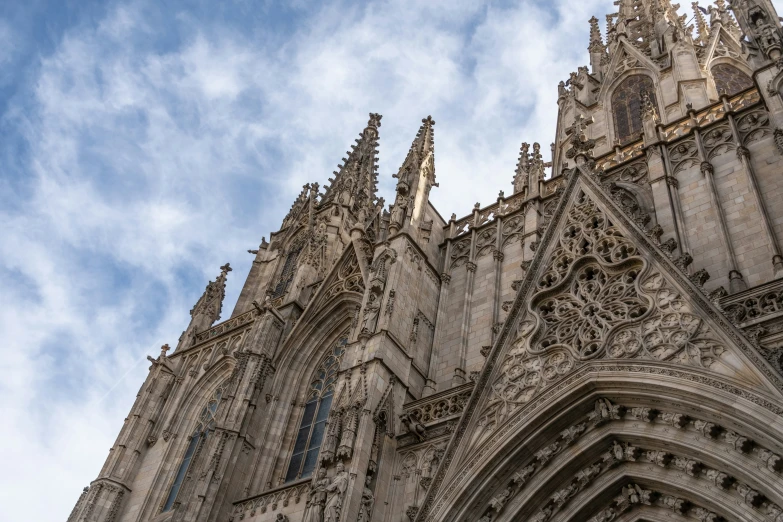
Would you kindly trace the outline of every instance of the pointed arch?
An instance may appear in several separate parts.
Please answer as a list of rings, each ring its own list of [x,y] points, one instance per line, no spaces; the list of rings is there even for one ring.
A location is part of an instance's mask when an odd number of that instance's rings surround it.
[[[704,520],[746,521],[765,520],[764,515],[783,505],[782,411],[770,401],[763,406],[749,399],[753,393],[742,389],[743,399],[725,389],[725,384],[689,369],[673,372],[660,365],[645,365],[631,373],[619,366],[597,365],[580,373],[511,429],[503,429],[499,444],[473,451],[462,468],[450,475],[455,487],[449,494],[450,501],[434,520],[459,520],[490,515],[492,522],[519,520],[569,521],[604,520],[643,509],[662,518],[667,511],[715,516]],[[638,486],[646,500],[633,499],[629,486]]]
[[[200,450],[204,445],[210,432],[214,429],[218,413],[224,409],[221,405],[227,397],[236,360],[232,355],[226,355],[209,369],[192,385],[185,401],[172,412],[168,424],[174,433],[184,435],[180,437],[174,435],[173,442],[163,460],[172,464],[163,468],[162,474],[157,478],[158,490],[162,493],[158,511],[163,512],[169,511],[176,506],[177,499],[188,477],[189,472],[196,463]]]
[[[312,300],[274,356],[271,364],[276,369],[271,386],[271,395],[277,403],[295,406],[285,410],[274,424],[277,442],[272,452],[272,466],[257,466],[258,474],[253,477],[253,487],[262,488],[269,482],[280,483],[285,479],[293,453],[305,408],[312,391],[311,385],[312,379],[326,351],[335,345],[351,327],[352,319],[357,307],[361,304],[361,296],[353,292],[341,292],[321,306],[313,306]]]
[[[741,69],[730,63],[723,61],[711,66],[711,72],[718,95],[725,94],[731,96],[754,86],[753,80]]]
[[[316,467],[321,446],[326,430],[327,421],[334,397],[337,380],[348,339],[347,329],[332,346],[326,350],[311,378],[307,393],[307,397],[301,417],[293,449],[284,480],[287,482],[311,476]]]
[[[638,73],[625,77],[613,90],[611,96],[611,110],[616,140],[621,144],[638,139],[642,131],[642,99],[643,93],[647,93],[653,103],[657,108],[657,99],[653,81],[648,75]]]

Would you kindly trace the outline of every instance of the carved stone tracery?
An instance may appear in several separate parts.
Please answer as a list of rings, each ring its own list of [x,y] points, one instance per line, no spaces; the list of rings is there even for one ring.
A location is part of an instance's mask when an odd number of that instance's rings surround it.
[[[544,275],[538,279],[538,292],[530,300],[528,316],[521,321],[517,340],[500,364],[500,370],[491,385],[490,397],[479,419],[485,434],[502,422],[546,387],[586,361],[598,358],[614,359],[637,358],[711,368],[726,350],[722,343],[686,300],[660,273],[646,264],[635,247],[585,193],[580,193],[569,211]]]

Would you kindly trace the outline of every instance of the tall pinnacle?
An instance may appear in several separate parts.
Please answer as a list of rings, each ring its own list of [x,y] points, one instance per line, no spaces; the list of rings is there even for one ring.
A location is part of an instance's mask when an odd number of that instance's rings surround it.
[[[379,135],[378,130],[382,116],[376,113],[370,113],[368,124],[362,132],[356,142],[347,153],[347,158],[343,158],[343,162],[330,180],[330,185],[326,187],[326,191],[320,205],[339,204],[348,207],[351,212],[358,215],[362,210],[369,212],[375,207],[378,179],[377,168],[378,141]]]
[[[692,2],[691,5],[694,13],[694,17],[698,36],[695,40],[695,43],[704,45],[708,43],[710,34],[709,27],[703,15],[702,9],[697,2]]]
[[[598,23],[598,19],[594,16],[589,19],[590,29],[590,40],[589,44],[588,49],[591,53],[596,52],[603,52],[604,48],[604,45]]]
[[[520,153],[513,180],[514,194],[523,191],[528,185],[528,174],[530,166],[530,155],[529,150],[530,146],[527,142],[523,142],[520,149]]]
[[[590,29],[590,40],[588,48],[590,53],[591,73],[600,77],[601,73],[601,64],[606,54],[606,47],[604,44],[598,24],[598,19],[594,16],[589,19]]]
[[[398,178],[395,200],[391,208],[389,228],[390,234],[395,234],[405,226],[411,220],[415,221],[420,218],[432,187],[437,185],[435,180],[434,143],[434,128],[435,122],[430,115],[422,120],[422,124],[417,133],[406,157],[397,173],[393,177]]]

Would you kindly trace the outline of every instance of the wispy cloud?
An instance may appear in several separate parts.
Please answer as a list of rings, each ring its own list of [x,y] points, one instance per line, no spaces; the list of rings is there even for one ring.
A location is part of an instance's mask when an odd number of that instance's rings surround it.
[[[521,140],[549,142],[554,138],[556,83],[587,60],[587,18],[612,11],[611,0],[487,3],[392,1],[254,6],[239,2],[221,7],[194,4],[190,10],[169,10],[154,2],[115,3],[82,11],[43,47],[22,65],[11,55],[16,35],[12,23],[0,20],[0,63],[15,63],[13,86],[3,100],[0,184],[0,271],[6,284],[0,295],[0,323],[7,342],[0,358],[6,428],[2,437],[11,471],[0,478],[0,519],[63,520],[84,486],[95,477],[148,369],[144,357],[165,342],[174,343],[188,320],[187,312],[222,262],[234,264],[224,316],[229,314],[251,259],[244,252],[277,227],[303,182],[325,182],[372,112],[384,113],[381,135],[381,188],[387,200],[393,189],[391,175],[401,162],[423,116],[435,117],[438,187],[432,197],[443,216],[467,214],[476,200],[489,204],[501,189],[508,191]],[[41,478],[51,481],[45,505],[39,500]]]

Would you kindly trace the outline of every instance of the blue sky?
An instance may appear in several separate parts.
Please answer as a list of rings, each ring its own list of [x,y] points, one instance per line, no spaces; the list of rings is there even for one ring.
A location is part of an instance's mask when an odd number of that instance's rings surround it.
[[[425,115],[436,119],[436,167],[439,184],[431,198],[443,216],[469,214],[474,202],[491,203],[503,189],[508,195],[521,141],[541,141],[546,151],[554,136],[557,82],[587,62],[588,18],[613,11],[612,0],[479,2],[457,0],[340,2],[190,1],[0,0],[0,274],[5,282],[0,297],[0,325],[6,342],[0,356],[2,374],[4,470],[0,477],[0,520],[65,520],[83,487],[95,478],[147,372],[146,354],[157,354],[161,343],[174,344],[189,320],[188,311],[223,262],[232,263],[223,319],[229,316],[252,258],[247,252],[278,226],[304,182],[324,184],[366,123],[369,111],[383,114],[380,142],[381,195],[391,199],[393,177]]]

